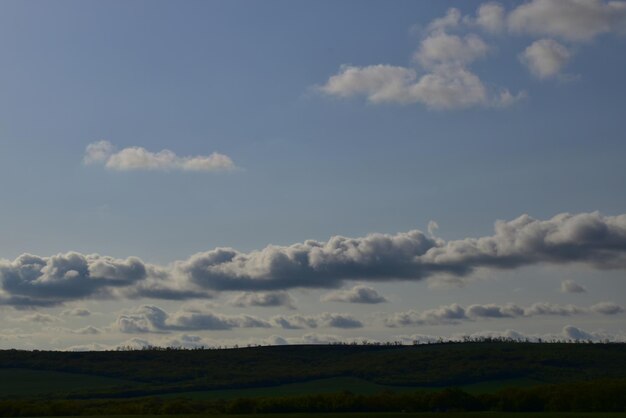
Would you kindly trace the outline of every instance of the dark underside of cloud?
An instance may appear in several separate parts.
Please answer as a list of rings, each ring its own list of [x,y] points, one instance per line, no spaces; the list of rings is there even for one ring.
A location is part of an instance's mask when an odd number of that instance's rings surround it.
[[[626,215],[606,216],[595,213],[560,214],[548,220],[536,220],[526,214],[509,222],[497,221],[494,235],[445,241],[416,230],[395,234],[373,234],[358,238],[335,236],[324,242],[310,240],[288,246],[269,246],[263,249],[246,253],[229,248],[217,248],[165,266],[148,265],[135,257],[116,259],[95,254],[85,255],[74,252],[47,257],[24,254],[12,261],[0,260],[0,304],[18,307],[50,306],[79,299],[130,298],[187,299],[208,297],[218,291],[281,291],[296,288],[337,288],[351,280],[376,282],[401,280],[416,281],[440,275],[462,277],[472,274],[477,268],[512,269],[541,263],[552,264],[581,263],[597,269],[626,269]]]

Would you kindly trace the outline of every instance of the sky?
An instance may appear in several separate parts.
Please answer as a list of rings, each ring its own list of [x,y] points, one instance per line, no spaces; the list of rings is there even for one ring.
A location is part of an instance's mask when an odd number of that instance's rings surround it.
[[[467,1],[185,1],[3,1],[0,7],[0,349],[100,350],[151,345],[182,347],[322,343],[354,340],[420,342],[476,336],[561,340],[626,341],[626,139],[626,1],[589,0]]]

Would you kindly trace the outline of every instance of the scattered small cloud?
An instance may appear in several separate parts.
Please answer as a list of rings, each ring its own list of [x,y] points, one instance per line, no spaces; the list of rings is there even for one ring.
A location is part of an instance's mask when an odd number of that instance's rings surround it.
[[[208,155],[202,155],[183,157],[178,156],[172,151],[165,149],[158,152],[152,152],[142,147],[135,146],[124,148],[118,151],[109,141],[102,140],[88,145],[83,160],[84,164],[103,164],[107,169],[119,171],[145,170],[158,171],[171,171],[175,170],[186,171],[206,171],[210,172],[229,171],[237,169],[231,158],[226,155],[215,152]]]
[[[626,34],[626,1],[582,0],[565,1],[561,0],[532,0],[515,7],[509,13],[499,2],[487,2],[480,5],[474,15],[463,16],[458,8],[449,8],[443,17],[433,19],[421,32],[421,40],[414,54],[415,67],[381,64],[363,66],[341,65],[340,70],[317,89],[324,94],[341,98],[363,97],[372,104],[394,103],[399,104],[409,104],[420,103],[431,109],[446,110],[482,106],[497,108],[508,107],[526,98],[527,94],[524,90],[514,93],[506,88],[488,88],[478,75],[469,69],[471,64],[496,49],[488,44],[476,31],[482,31],[488,35],[501,34],[524,34],[539,37],[519,55],[520,60],[535,77],[542,79],[556,78],[562,81],[570,81],[578,77],[561,73],[572,57],[572,49],[551,38],[557,38],[571,43],[591,40],[604,33]]]
[[[531,73],[538,78],[543,79],[551,78],[557,76],[562,75],[561,71],[570,59],[572,54],[568,48],[552,39],[541,39],[534,42],[520,55],[520,59],[523,64],[527,66]]]

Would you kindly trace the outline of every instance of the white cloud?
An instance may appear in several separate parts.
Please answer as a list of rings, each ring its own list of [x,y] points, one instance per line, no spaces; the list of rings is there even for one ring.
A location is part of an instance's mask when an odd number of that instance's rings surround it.
[[[321,299],[322,301],[341,302],[369,304],[375,304],[389,301],[374,289],[368,286],[358,285],[348,290],[340,290],[331,292],[325,295]]]
[[[562,69],[570,59],[572,55],[568,48],[552,39],[541,39],[534,42],[529,46],[525,50],[520,56],[521,61],[530,71],[533,75],[541,79],[545,79],[559,75]]]
[[[228,171],[233,170],[237,167],[229,156],[215,152],[207,156],[202,155],[183,157],[178,156],[173,152],[167,149],[157,152],[152,152],[142,147],[128,147],[116,152],[114,147],[109,141],[98,141],[87,146],[83,161],[87,164],[103,163],[107,169],[122,171],[141,170],[151,170],[170,171],[174,170],[191,171]]]
[[[499,107],[513,104],[514,100],[510,100],[505,96],[514,97],[507,89],[505,95],[500,94],[490,95],[480,78],[467,69],[456,65],[435,67],[433,71],[424,75],[418,79],[415,70],[409,68],[384,65],[375,65],[364,67],[342,66],[339,73],[330,77],[326,84],[318,88],[324,93],[344,98],[356,96],[363,96],[370,102],[375,104],[386,103],[408,104],[413,103],[421,103],[432,109],[444,109],[465,108],[478,105]]]
[[[85,255],[73,252],[46,257],[24,254],[13,260],[0,260],[0,304],[23,308],[53,306],[76,300],[113,298],[153,298],[174,300],[207,298],[220,291],[268,292],[299,288],[336,289],[347,281],[378,282],[403,280],[412,281],[442,277],[467,278],[478,269],[510,270],[538,264],[578,264],[600,269],[626,269],[626,215],[606,216],[595,213],[559,214],[548,220],[537,220],[525,214],[513,220],[496,222],[494,235],[446,241],[418,230],[389,234],[372,234],[355,238],[334,236],[323,242],[310,240],[286,246],[271,245],[258,250],[243,252],[230,248],[216,248],[164,266],[150,265],[135,257],[120,259],[93,254]]]
[[[407,91],[416,78],[415,70],[407,68],[388,65],[374,65],[362,67],[343,65],[340,69],[339,73],[330,77],[325,85],[321,86],[320,90],[327,94],[345,98],[358,95],[365,95],[368,101],[375,103],[393,102],[400,103],[407,103],[411,101]]]
[[[459,29],[468,19],[461,19],[461,12],[453,7],[441,18],[433,20],[427,27],[427,31],[412,59],[423,72],[408,67],[379,64],[361,67],[346,65],[341,66],[338,73],[330,77],[325,84],[317,88],[323,93],[343,98],[361,96],[371,103],[377,104],[386,103],[408,104],[421,103],[432,109],[442,110],[477,106],[506,107],[524,97],[525,93],[512,94],[506,89],[488,89],[477,75],[467,67],[474,61],[487,55],[490,49],[486,42],[479,36],[471,33],[462,37],[445,31]],[[500,8],[489,5],[479,9],[478,16],[481,25],[489,25],[493,28],[497,24],[495,20]]]
[[[440,18],[434,19],[428,26],[427,30],[431,32],[439,32],[458,27],[461,22],[461,13],[458,9],[454,8],[447,9],[446,16]]]
[[[479,6],[476,18],[474,22],[488,32],[497,33],[501,32],[504,28],[505,24],[505,12],[504,8],[501,4],[493,2],[488,2]]]
[[[84,164],[92,164],[104,162],[109,158],[114,151],[114,146],[108,141],[102,140],[90,144],[87,146],[83,160]]]
[[[626,2],[622,1],[587,0],[533,0],[516,7],[508,16],[508,28],[515,32],[522,32],[540,36],[555,36],[571,41],[588,41],[601,34],[610,32],[619,33],[626,33]]]
[[[489,47],[478,35],[470,34],[462,38],[456,35],[450,35],[444,32],[432,34],[423,39],[419,48],[414,55],[414,59],[426,68],[432,68],[441,65],[453,65],[458,66],[465,65],[485,56],[489,52]]]
[[[588,340],[592,341],[596,339],[593,334],[587,332],[579,328],[570,325],[566,325],[562,330],[562,334],[566,339],[577,340],[575,341],[584,340]]]

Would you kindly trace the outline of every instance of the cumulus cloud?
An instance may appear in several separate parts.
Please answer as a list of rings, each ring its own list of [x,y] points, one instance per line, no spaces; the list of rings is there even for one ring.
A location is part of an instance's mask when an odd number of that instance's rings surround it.
[[[611,302],[602,302],[586,308],[573,305],[562,305],[540,302],[527,307],[523,307],[510,303],[502,305],[494,304],[474,304],[465,308],[457,304],[453,304],[419,312],[414,310],[394,313],[383,317],[384,324],[388,327],[417,326],[424,325],[453,325],[465,321],[473,321],[481,319],[490,319],[513,318],[544,316],[568,316],[593,313],[608,315],[613,315],[625,312],[621,306]]]
[[[20,321],[27,322],[34,322],[44,324],[52,323],[61,321],[59,318],[48,314],[36,313],[32,313],[34,314],[27,315],[19,319]]]
[[[460,25],[462,16],[460,11],[456,8],[450,8],[443,17],[434,19],[428,26],[427,30],[431,32],[440,32],[458,27]]]
[[[513,8],[509,14],[499,2],[488,2],[481,4],[474,15],[463,16],[457,8],[450,8],[443,17],[434,19],[427,25],[414,57],[416,68],[383,64],[364,66],[344,65],[322,85],[317,88],[325,94],[341,98],[363,97],[369,102],[375,104],[389,103],[408,104],[420,103],[432,109],[449,109],[479,106],[506,107],[526,98],[526,92],[511,93],[507,88],[487,88],[482,80],[468,68],[474,60],[485,57],[492,48],[478,35],[467,31],[479,29],[489,34],[501,33],[528,34],[539,37],[552,37],[571,42],[588,41],[603,33],[626,34],[626,1],[586,0],[532,0]],[[557,76],[572,57],[571,49],[552,39],[540,39],[535,41],[520,54],[520,59],[536,77],[543,79]],[[460,35],[453,32],[465,32]]]
[[[261,250],[243,253],[230,248],[220,248],[193,256],[175,265],[175,271],[199,286],[214,290],[275,290],[301,287],[324,288],[338,287],[346,280],[376,281],[397,280],[420,280],[440,274],[459,277],[470,275],[477,268],[512,269],[540,263],[562,264],[579,263],[602,269],[626,269],[626,215],[605,216],[595,213],[561,214],[544,221],[525,215],[508,222],[496,221],[494,236],[447,241],[431,237],[418,230],[389,235],[385,234],[373,234],[360,238],[332,237],[327,242],[309,241],[289,246],[269,246]]]
[[[331,313],[325,312],[318,315],[305,316],[307,315],[291,315],[287,316],[279,315],[271,318],[271,323],[275,326],[287,329],[297,329],[322,327],[333,328],[342,328],[346,329],[351,328],[359,328],[363,327],[363,323],[352,316],[347,314]]]
[[[119,316],[116,323],[117,327],[121,332],[128,333],[162,332],[179,331],[206,330],[229,330],[235,328],[268,328],[271,326],[269,322],[249,315],[224,315],[211,312],[185,311],[180,311],[170,314],[158,307],[149,305],[145,305],[130,313]]]
[[[261,307],[286,307],[290,309],[295,309],[295,300],[286,292],[279,291],[277,292],[261,292],[257,293],[249,292],[241,293],[233,297],[230,302],[232,305],[240,307],[248,307],[252,306]]]
[[[368,286],[358,285],[348,290],[340,290],[331,292],[325,295],[320,299],[323,301],[356,303],[369,304],[374,304],[388,302],[386,298],[378,293],[376,290]]]
[[[83,159],[83,163],[88,165],[90,164],[103,163],[107,161],[109,157],[113,154],[114,150],[114,146],[108,141],[102,140],[89,144],[86,148],[85,153]]]
[[[178,156],[173,152],[167,149],[157,152],[152,152],[142,147],[129,147],[116,151],[115,147],[108,141],[98,141],[87,146],[83,160],[85,164],[103,164],[107,169],[123,171],[138,170],[152,170],[169,171],[173,170],[192,171],[228,171],[236,168],[231,158],[226,155],[215,152],[209,155],[203,155],[183,157]]]
[[[505,12],[504,8],[501,4],[493,2],[489,2],[480,5],[477,11],[475,20],[473,22],[488,32],[497,33],[501,32],[505,26]]]
[[[453,65],[460,66],[465,65],[485,56],[489,49],[486,43],[478,35],[470,34],[462,38],[456,35],[451,35],[443,32],[429,35],[421,43],[420,47],[414,55],[414,59],[426,68],[434,68],[440,65]]]
[[[330,334],[326,334],[308,333],[296,339],[289,339],[289,341],[293,343],[308,344],[330,344],[339,342],[343,342],[344,340],[341,336]]]
[[[563,336],[569,339],[578,341],[579,340],[595,340],[596,338],[591,334],[579,328],[569,325],[564,327],[562,332]]]
[[[318,324],[317,318],[312,316],[298,315],[292,315],[286,316],[282,315],[278,315],[271,318],[271,323],[275,326],[287,329],[317,328]]]
[[[101,334],[102,330],[96,327],[90,325],[85,327],[77,329],[72,331],[72,333],[76,334],[85,335],[94,335]]]
[[[503,305],[489,304],[482,305],[478,304],[468,306],[466,313],[468,318],[511,318],[525,315],[524,309],[514,304],[507,304]]]
[[[375,282],[406,280],[413,281],[441,277],[465,278],[479,268],[508,270],[538,264],[580,264],[599,269],[626,269],[626,215],[606,216],[596,213],[560,214],[548,220],[537,220],[525,214],[511,221],[497,221],[494,235],[446,241],[418,230],[391,234],[372,234],[358,238],[335,236],[324,242],[310,240],[287,246],[271,245],[259,250],[244,253],[231,248],[217,248],[165,266],[148,265],[135,257],[116,259],[95,254],[85,255],[73,252],[47,257],[24,254],[13,260],[0,260],[0,304],[22,307],[52,306],[75,300],[114,297],[148,297],[164,299],[188,299],[209,297],[219,291],[270,292],[301,288],[334,289],[351,280]]]
[[[624,308],[612,302],[601,302],[590,306],[590,310],[597,313],[607,315],[612,315],[619,314],[624,312]]]
[[[414,310],[410,310],[406,312],[400,312],[392,314],[384,319],[385,325],[389,327],[398,327],[416,325],[428,325],[451,324],[457,324],[460,320],[464,320],[468,319],[464,308],[457,304],[453,304],[448,306],[444,306],[419,312]]]
[[[363,96],[370,102],[375,104],[386,103],[395,103],[402,104],[421,103],[432,109],[443,109],[464,108],[477,105],[492,106],[504,106],[509,105],[522,98],[525,94],[519,93],[514,95],[504,88],[498,93],[489,93],[487,89],[478,76],[462,66],[444,65],[436,67],[432,71],[418,78],[415,70],[409,68],[387,65],[374,65],[363,67],[344,65],[337,74],[330,77],[326,83],[319,88],[323,93],[344,98],[355,96]],[[465,57],[458,60],[465,60],[469,58]],[[501,100],[504,96],[508,100]],[[509,97],[517,99],[511,101]]]
[[[18,257],[14,261],[0,260],[0,283],[3,291],[10,296],[0,299],[0,303],[16,306],[52,306],[66,301],[107,295],[110,290],[117,287],[129,286],[146,278],[147,274],[146,267],[142,261],[135,257],[130,257],[124,260],[101,256],[96,254],[84,255],[74,252],[47,257],[41,257],[29,254],[24,254]]]
[[[520,56],[521,61],[530,71],[536,78],[544,79],[556,76],[560,74],[562,69],[567,63],[572,55],[568,48],[552,39],[541,39],[534,42],[529,46],[525,50]]]
[[[572,280],[565,280],[561,282],[561,287],[560,289],[562,293],[584,293],[587,291],[585,287],[581,285],[578,284]]]
[[[588,41],[601,34],[613,32],[622,34],[626,32],[626,2],[622,1],[587,0],[533,0],[517,7],[508,15],[508,24],[509,30],[541,36],[554,36],[571,41]]]
[[[507,88],[488,89],[479,77],[469,69],[469,65],[478,59],[485,57],[490,49],[486,42],[478,35],[471,33],[461,36],[448,32],[459,28],[466,20],[457,8],[450,8],[444,17],[433,20],[429,25],[413,57],[417,68],[380,64],[361,67],[344,65],[322,85],[318,87],[322,93],[343,98],[359,96],[374,104],[388,103],[405,104],[421,103],[432,109],[452,109],[479,106],[506,107],[525,97],[525,93],[512,94]],[[499,9],[489,5],[479,9],[477,21],[481,25],[488,25],[493,28],[496,24],[495,19]]]
[[[83,308],[73,308],[71,309],[67,309],[62,311],[61,314],[63,316],[69,316],[86,317],[91,315],[91,311],[87,309]]]
[[[116,328],[120,331],[126,333],[168,333],[173,331],[230,330],[236,328],[263,328],[278,327],[286,329],[321,328],[358,328],[363,327],[362,322],[347,314],[331,313],[325,312],[318,315],[307,316],[303,315],[275,316],[268,320],[249,315],[226,315],[194,309],[181,310],[171,314],[158,307],[150,305],[144,305],[128,313],[119,315],[116,322]]]
[[[529,307],[524,310],[524,316],[537,316],[541,315],[550,316],[568,316],[583,313],[587,310],[573,305],[558,305],[547,303],[535,303]]]

